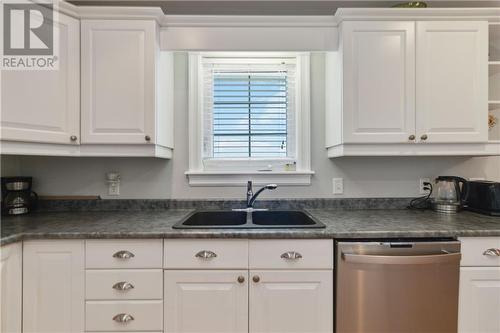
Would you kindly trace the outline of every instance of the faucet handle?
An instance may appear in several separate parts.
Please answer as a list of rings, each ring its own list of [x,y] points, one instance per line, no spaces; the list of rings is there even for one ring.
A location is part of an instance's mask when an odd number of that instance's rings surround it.
[[[247,183],[247,191],[252,191],[253,184],[252,181],[249,180]]]

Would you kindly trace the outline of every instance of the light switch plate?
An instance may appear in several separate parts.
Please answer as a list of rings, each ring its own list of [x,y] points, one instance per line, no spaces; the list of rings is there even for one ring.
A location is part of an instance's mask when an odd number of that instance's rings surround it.
[[[343,194],[344,190],[343,182],[343,178],[333,178],[333,194]]]

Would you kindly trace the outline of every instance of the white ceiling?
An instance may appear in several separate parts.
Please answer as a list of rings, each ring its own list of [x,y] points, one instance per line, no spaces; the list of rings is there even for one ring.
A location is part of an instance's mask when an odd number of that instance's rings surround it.
[[[130,0],[70,0],[69,2],[79,5],[106,5],[129,6],[160,6],[166,14],[177,15],[326,15],[333,14],[337,8],[364,7],[391,7],[392,5],[407,1],[351,0],[338,1],[334,0],[221,0],[176,0],[172,1]],[[455,0],[451,1],[447,0],[434,0],[430,1],[425,1],[429,7],[500,7],[500,0]]]

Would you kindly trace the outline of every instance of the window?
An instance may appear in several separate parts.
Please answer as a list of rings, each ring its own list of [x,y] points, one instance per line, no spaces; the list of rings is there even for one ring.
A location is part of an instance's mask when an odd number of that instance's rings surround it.
[[[187,173],[192,185],[194,177],[199,181],[201,175],[227,174],[239,174],[241,179],[250,179],[254,176],[265,172],[268,176],[258,178],[276,179],[269,176],[285,174],[288,178],[295,174],[307,178],[306,183],[310,183],[309,148],[309,105],[308,54],[290,54],[208,53],[190,54],[190,169]]]
[[[293,158],[295,154],[294,149],[294,112],[294,98],[295,62],[289,59],[239,59],[239,63],[227,64],[226,59],[212,58],[204,61],[204,147],[204,159],[234,159],[238,158],[253,159],[259,158],[268,159]]]

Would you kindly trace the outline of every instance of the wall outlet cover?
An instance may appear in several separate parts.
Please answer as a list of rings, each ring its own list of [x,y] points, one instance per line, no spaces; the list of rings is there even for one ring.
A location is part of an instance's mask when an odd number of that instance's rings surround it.
[[[424,183],[431,183],[431,179],[429,178],[420,178],[419,183],[419,194],[425,195],[430,193],[429,192],[429,191],[424,189],[425,186]]]

